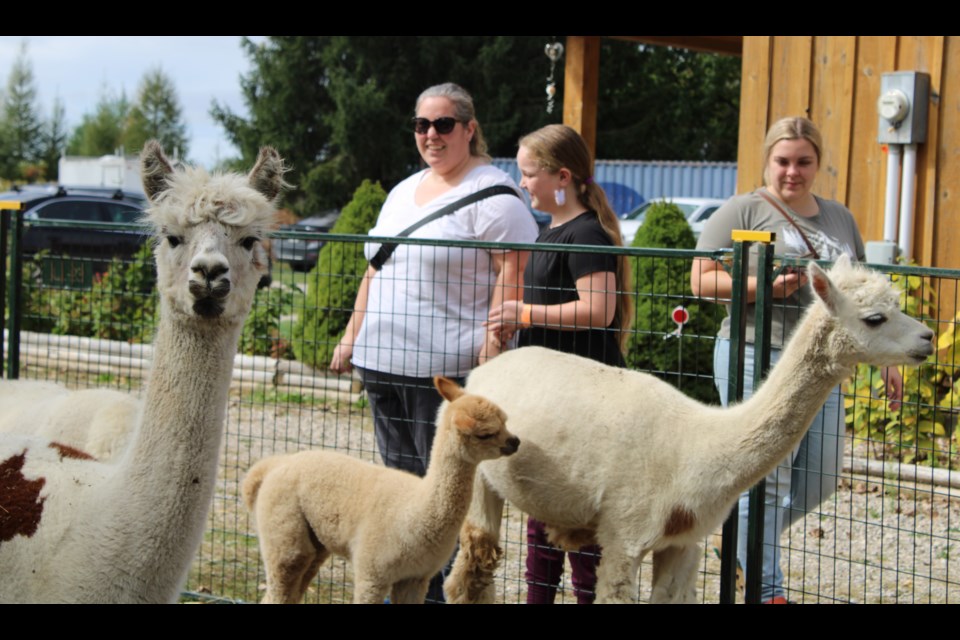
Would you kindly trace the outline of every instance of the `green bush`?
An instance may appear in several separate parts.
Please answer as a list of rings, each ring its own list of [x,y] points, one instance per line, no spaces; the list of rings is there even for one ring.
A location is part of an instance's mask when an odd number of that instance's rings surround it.
[[[151,242],[147,242],[135,254],[132,261],[127,263],[115,258],[102,276],[96,277],[89,295],[89,306],[94,336],[113,340],[123,340],[135,343],[146,343],[152,340],[158,317],[158,298],[155,291],[156,273]]]
[[[293,349],[298,360],[316,367],[325,367],[329,363],[334,349],[348,323],[360,283],[367,267],[362,244],[354,243],[329,242],[321,249],[317,264],[307,277],[307,292],[304,309],[298,311],[298,321],[294,329]],[[352,200],[343,210],[331,232],[339,234],[366,234],[373,227],[387,195],[379,184],[365,180],[356,191]]]
[[[240,341],[239,349],[242,353],[280,358],[288,358],[292,357],[281,335],[280,326],[280,317],[296,307],[295,300],[303,296],[296,287],[276,283],[268,288],[258,290],[250,313],[246,319]]]
[[[47,252],[42,252],[23,263],[24,305],[21,325],[24,330],[137,342],[150,342],[157,320],[158,305],[156,294],[153,290],[156,278],[151,244],[147,243],[137,252],[129,264],[114,258],[106,272],[94,275],[93,284],[89,289],[52,286],[43,282],[44,264],[52,260]]]
[[[631,264],[635,289],[638,295],[633,330],[628,340],[626,359],[629,367],[647,371],[668,382],[701,402],[716,404],[718,400],[712,377],[712,358],[714,339],[719,325],[718,309],[715,305],[702,303],[691,294],[690,283],[691,260],[677,258],[631,257]],[[697,241],[681,210],[673,203],[659,202],[651,206],[633,242],[634,247],[685,249],[694,249]],[[678,306],[684,306],[691,316],[679,337],[669,335],[676,330],[671,313]]]

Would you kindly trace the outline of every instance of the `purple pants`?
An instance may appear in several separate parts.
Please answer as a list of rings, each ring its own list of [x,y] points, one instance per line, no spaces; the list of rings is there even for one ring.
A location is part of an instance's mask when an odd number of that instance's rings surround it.
[[[544,523],[528,517],[527,528],[527,553],[525,577],[527,584],[527,604],[553,604],[563,573],[565,551],[548,544]],[[595,601],[596,571],[600,561],[601,548],[597,545],[582,546],[579,552],[568,552],[572,571],[572,581],[574,593],[578,604],[591,604]]]

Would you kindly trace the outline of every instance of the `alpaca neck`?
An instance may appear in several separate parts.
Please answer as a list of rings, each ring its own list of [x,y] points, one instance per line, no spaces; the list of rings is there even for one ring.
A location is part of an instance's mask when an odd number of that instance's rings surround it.
[[[113,510],[113,517],[106,519],[114,530],[121,529],[129,543],[118,550],[115,536],[105,547],[114,557],[104,564],[109,567],[121,567],[129,576],[143,576],[143,585],[133,585],[129,593],[142,594],[146,600],[174,598],[201,537],[214,486],[227,397],[241,323],[220,321],[201,321],[177,316],[164,307],[154,344],[154,360],[137,437],[121,464],[118,481],[111,484],[113,495],[100,506]]]
[[[441,426],[437,431],[431,455],[430,465],[421,485],[421,491],[416,500],[418,508],[409,513],[419,513],[408,526],[425,539],[434,539],[439,543],[441,537],[449,537],[451,532],[456,534],[469,506],[477,464],[464,460],[453,443],[447,441],[456,437],[449,429]]]
[[[797,329],[778,362],[764,382],[752,397],[730,411],[728,428],[739,430],[738,437],[730,439],[739,463],[731,492],[738,494],[758,481],[797,445],[833,389],[852,373],[852,366],[841,363],[832,351],[838,346],[832,341],[834,319],[818,307],[813,307]]]

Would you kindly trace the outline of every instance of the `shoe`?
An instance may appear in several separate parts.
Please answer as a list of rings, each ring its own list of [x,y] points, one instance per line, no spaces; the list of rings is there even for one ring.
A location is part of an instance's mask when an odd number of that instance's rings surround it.
[[[791,604],[784,596],[777,596],[764,601],[763,600],[762,604]]]

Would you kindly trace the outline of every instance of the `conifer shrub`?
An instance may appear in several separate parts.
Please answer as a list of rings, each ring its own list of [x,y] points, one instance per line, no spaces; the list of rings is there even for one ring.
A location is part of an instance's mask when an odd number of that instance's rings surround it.
[[[294,328],[293,347],[297,360],[318,368],[327,366],[350,318],[359,286],[367,267],[362,243],[328,242],[321,249],[317,263],[307,277],[307,292],[302,309],[297,310],[298,320]],[[337,234],[366,234],[375,223],[387,195],[379,184],[366,180],[357,189],[352,200],[344,209],[330,232]]]
[[[690,286],[691,259],[641,256],[630,258],[635,286],[638,295],[633,331],[628,340],[626,358],[629,367],[646,371],[670,383],[688,395],[706,403],[717,404],[719,400],[713,383],[712,366],[714,340],[723,311],[719,306],[704,302],[693,296]],[[632,247],[692,249],[696,246],[695,237],[681,210],[673,203],[659,202],[652,205],[634,239]],[[671,335],[677,328],[671,316],[676,306],[683,306],[691,316],[679,336]]]

